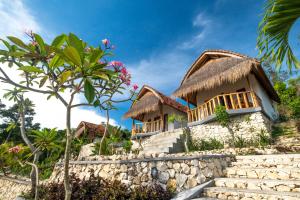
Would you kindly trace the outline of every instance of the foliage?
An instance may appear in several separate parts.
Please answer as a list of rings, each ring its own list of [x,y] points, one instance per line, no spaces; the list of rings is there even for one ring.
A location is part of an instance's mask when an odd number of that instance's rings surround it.
[[[132,144],[131,140],[124,140],[123,144],[123,148],[127,154],[128,153],[129,153],[133,144]]]
[[[22,145],[22,144],[15,146],[16,148],[17,146],[20,150],[18,152],[14,152],[10,150],[13,148],[14,148],[14,144],[12,143],[2,143],[4,144],[0,144],[0,171],[5,174],[6,174],[15,167],[20,165],[19,164],[18,161],[24,159],[28,153],[28,148]]]
[[[19,125],[19,107],[20,105],[16,103],[12,105],[13,106],[6,108],[7,107],[3,104],[2,104],[0,99],[0,116],[1,120],[0,127],[0,141],[13,141],[16,143],[22,143],[23,141],[20,134],[18,133],[20,132]],[[34,130],[39,129],[40,124],[36,123],[33,123],[33,118],[35,114],[34,107],[33,103],[28,99],[25,99],[26,104],[25,115],[25,126],[26,130]]]
[[[203,151],[207,150],[222,149],[224,148],[224,144],[215,138],[210,138],[207,140],[202,140],[195,142],[193,142],[191,150],[192,149],[194,151]]]
[[[264,16],[259,26],[259,35],[257,45],[264,60],[267,59],[271,62],[276,64],[277,68],[281,67],[283,62],[285,61],[290,71],[293,68],[300,68],[299,60],[295,56],[289,43],[289,34],[293,26],[297,20],[300,16],[300,2],[293,0],[268,0],[265,6],[265,11]]]
[[[116,93],[123,94],[125,84],[129,87],[131,76],[121,62],[115,61],[109,62],[105,59],[109,56],[112,55],[108,40],[103,40],[104,50],[101,46],[95,47],[89,45],[72,33],[59,35],[49,44],[39,35],[32,32],[28,32],[29,43],[13,36],[8,36],[6,40],[1,40],[6,48],[0,51],[0,62],[8,64],[8,67],[13,68],[21,72],[22,78],[21,82],[16,82],[6,73],[7,69],[5,64],[0,66],[0,80],[3,82],[24,90],[47,95],[48,99],[54,97],[58,99],[66,108],[66,141],[64,165],[66,173],[64,175],[66,194],[66,199],[70,199],[70,193],[68,167],[72,138],[71,124],[70,119],[72,108],[83,106],[93,106],[103,110],[116,109],[112,104],[119,101],[112,98]],[[76,104],[74,101],[75,95],[84,94],[86,102]],[[130,99],[135,95],[134,91],[130,90]],[[133,90],[138,89],[135,85]],[[66,97],[63,93],[68,93]]]
[[[172,123],[179,122],[181,126],[181,129],[183,125],[186,121],[187,123],[187,118],[184,116],[182,115],[172,114],[168,116],[168,122]]]
[[[269,134],[267,134],[265,130],[262,129],[258,135],[259,139],[258,137],[259,146],[262,147],[264,147],[270,145],[272,143],[272,139]]]
[[[95,177],[92,171],[89,180],[81,180],[73,175],[71,177],[72,195],[71,199],[92,200],[116,200],[114,199],[123,200],[166,200],[171,199],[171,192],[164,190],[160,185],[155,185],[144,187],[138,187],[131,189],[126,186],[119,181],[108,181],[103,179],[99,177]],[[63,200],[65,191],[64,191],[62,183],[51,183],[45,186],[45,185],[40,188],[40,195],[41,199],[46,200],[51,200],[55,199],[59,200]],[[23,195],[26,199],[30,199],[30,194]]]
[[[229,115],[227,112],[225,107],[220,105],[218,105],[217,107],[216,105],[215,112],[216,118],[218,122],[219,122],[221,126],[226,127],[230,126],[229,125],[230,120]]]
[[[300,93],[299,95],[300,87],[300,76],[292,80],[291,78],[288,82],[289,83],[281,82],[276,82],[274,86],[274,87],[278,94],[280,98],[281,102],[278,106],[278,110],[281,117],[281,118],[290,119],[288,118],[299,119],[300,117]]]

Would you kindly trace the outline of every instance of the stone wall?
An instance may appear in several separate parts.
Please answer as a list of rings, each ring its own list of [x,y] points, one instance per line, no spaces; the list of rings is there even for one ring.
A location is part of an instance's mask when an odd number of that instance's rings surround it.
[[[256,112],[254,113],[241,115],[230,117],[231,122],[230,123],[230,127],[232,127],[235,136],[240,136],[245,139],[248,140],[257,138],[258,134],[260,134],[263,129],[266,134],[270,134],[271,126],[271,121],[261,112]],[[199,125],[195,125],[190,127],[191,133],[191,137],[193,141],[206,140],[210,138],[214,138],[218,140],[226,143],[231,137],[229,130],[225,127],[223,127],[216,121],[208,123]]]
[[[169,186],[179,191],[193,187],[215,177],[222,177],[225,169],[233,159],[231,156],[219,155],[193,155],[185,156],[182,154],[168,154],[170,155],[162,154],[158,155],[154,154],[146,155],[135,155],[132,154],[128,155],[118,155],[107,157],[96,156],[87,158],[89,160],[73,161],[70,164],[70,173],[74,173],[81,179],[87,179],[91,176],[91,169],[95,175],[110,180],[118,180],[127,185],[134,187],[140,185],[144,186],[149,184],[158,183],[165,187]],[[63,181],[63,168],[61,164],[57,164],[52,175],[49,180],[51,182],[59,182]],[[158,170],[158,178],[152,178],[151,171],[154,167]]]
[[[15,198],[23,192],[26,192],[30,190],[31,186],[30,180],[17,178],[12,178],[4,176],[0,176],[0,200],[15,200]]]

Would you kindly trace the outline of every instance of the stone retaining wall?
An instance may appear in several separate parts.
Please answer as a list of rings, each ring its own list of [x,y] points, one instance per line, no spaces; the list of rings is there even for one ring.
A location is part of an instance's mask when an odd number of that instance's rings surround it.
[[[256,112],[254,113],[241,115],[230,117],[231,122],[230,125],[234,132],[235,136],[240,136],[245,139],[248,140],[257,138],[258,134],[260,134],[263,129],[266,134],[270,134],[271,126],[271,121],[261,112]],[[200,140],[206,140],[210,138],[214,138],[218,140],[226,143],[231,137],[230,133],[226,127],[222,127],[218,122],[214,121],[209,123],[204,124],[196,125],[190,127],[192,140],[196,142]]]
[[[74,173],[81,179],[87,179],[91,176],[91,169],[95,175],[110,180],[118,180],[127,185],[132,187],[140,185],[144,186],[149,184],[158,183],[165,187],[168,186],[180,191],[193,187],[215,177],[222,177],[224,174],[224,170],[234,158],[230,156],[220,155],[192,155],[188,156],[168,155],[168,158],[164,155],[149,155],[142,158],[138,158],[134,155],[124,156],[111,156],[109,161],[107,156],[105,160],[101,157],[92,157],[84,161],[72,161],[70,164],[70,173]],[[51,182],[59,182],[63,181],[63,168],[61,164],[57,164],[52,175],[49,180]],[[151,177],[151,170],[155,167],[158,171],[158,176],[156,179]]]
[[[0,176],[0,200],[15,200],[15,198],[23,192],[26,192],[30,190],[31,186],[30,180],[17,178],[12,178],[4,176]]]

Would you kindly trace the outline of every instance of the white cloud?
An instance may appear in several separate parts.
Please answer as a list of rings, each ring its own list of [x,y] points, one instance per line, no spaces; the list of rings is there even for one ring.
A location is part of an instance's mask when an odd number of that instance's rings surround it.
[[[147,84],[161,90],[172,90],[171,93],[178,87],[184,75],[192,63],[196,58],[193,56],[196,54],[191,53],[190,49],[191,50],[201,53],[203,47],[202,45],[202,41],[206,41],[207,35],[212,32],[212,25],[214,22],[209,16],[204,13],[200,13],[193,19],[191,25],[197,29],[197,33],[187,39],[169,46],[172,48],[167,49],[163,49],[163,52],[155,52],[158,53],[149,57],[150,58],[143,59],[135,63],[129,64],[130,68],[133,78],[133,83],[137,82],[140,85]]]
[[[35,32],[41,32],[41,28],[40,26],[34,17],[30,13],[30,12],[25,6],[21,0],[0,0],[0,37],[2,38],[8,35],[13,35],[19,37],[23,37],[24,35],[24,31],[27,30],[32,30]]]
[[[203,13],[199,13],[195,18],[192,23],[194,27],[198,29],[196,34],[192,36],[191,35],[191,39],[189,39],[184,42],[177,47],[184,50],[191,49],[201,46],[201,44],[208,35],[212,32],[213,26],[216,26],[216,24],[213,24],[213,20],[206,14],[202,12]]]
[[[143,59],[137,63],[129,64],[133,68],[129,68],[129,70],[132,74],[133,80],[131,82],[136,83],[140,86],[146,84],[153,87],[157,89],[173,88],[175,90],[177,86],[179,86],[181,80],[187,68],[190,63],[190,57],[177,50],[173,50],[168,53],[163,53],[158,56],[154,55],[147,59]]]
[[[24,33],[25,30],[32,30],[35,32],[41,33],[44,37],[49,38],[50,33],[43,30],[42,26],[32,14],[30,10],[24,5],[23,1],[19,0],[0,0],[0,38],[3,38],[9,35],[13,35],[24,39],[25,34]],[[34,121],[41,123],[42,127],[56,127],[61,129],[65,128],[65,108],[57,99],[53,98],[48,101],[47,100],[45,95],[29,92],[25,95],[34,102],[35,106],[36,115]],[[75,108],[72,112],[72,116],[71,119],[72,123],[72,127],[76,127],[80,121],[87,121],[98,124],[105,120],[105,117],[101,116],[94,110],[87,110],[79,108]],[[1,65],[1,67],[5,67],[11,77],[14,77],[14,80],[19,81],[20,77],[17,75],[15,70],[9,69],[4,65]],[[3,89],[9,88],[10,86],[0,82],[0,96],[1,100],[4,93]],[[116,126],[117,122],[113,119],[111,119],[111,123]],[[80,97],[75,98],[75,102],[80,102]],[[11,103],[4,100],[5,104],[11,105]]]

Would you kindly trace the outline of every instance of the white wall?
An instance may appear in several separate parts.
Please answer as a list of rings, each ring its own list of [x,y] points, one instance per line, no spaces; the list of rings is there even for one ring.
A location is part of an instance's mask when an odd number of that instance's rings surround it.
[[[252,73],[249,77],[249,80],[251,84],[253,89],[258,96],[259,96],[262,101],[262,104],[264,112],[273,120],[274,120],[278,117],[278,113],[275,108],[274,106],[275,102],[270,98],[265,90],[261,85],[253,74]]]

